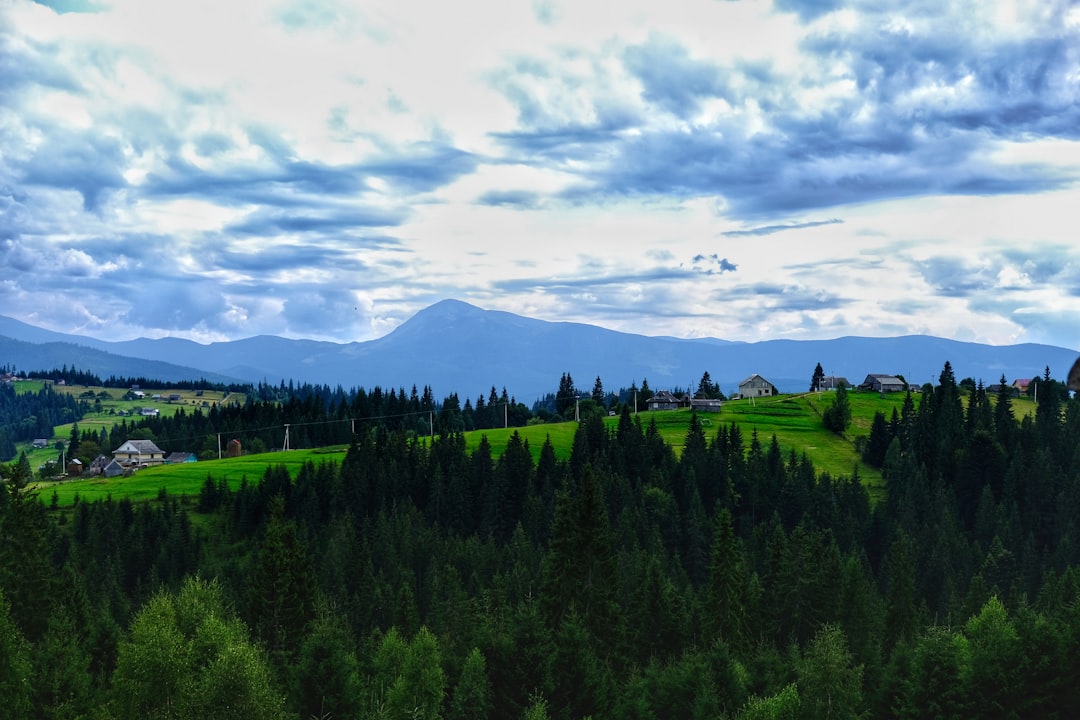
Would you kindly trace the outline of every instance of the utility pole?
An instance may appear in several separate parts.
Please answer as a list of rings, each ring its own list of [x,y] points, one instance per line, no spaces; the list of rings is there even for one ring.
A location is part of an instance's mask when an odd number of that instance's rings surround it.
[[[284,424],[285,431],[284,442],[283,448],[283,452],[289,450],[289,434],[290,424]]]
[[[220,460],[222,458],[221,439],[221,433],[217,433],[217,437],[218,459]]]
[[[504,429],[508,427],[508,407],[509,403],[504,403]]]

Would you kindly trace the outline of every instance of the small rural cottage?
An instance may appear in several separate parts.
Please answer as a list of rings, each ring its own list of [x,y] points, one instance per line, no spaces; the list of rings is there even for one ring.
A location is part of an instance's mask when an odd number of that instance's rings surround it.
[[[685,401],[666,390],[662,390],[657,392],[646,401],[647,409],[651,411],[662,410],[674,410],[686,405]]]
[[[883,374],[868,374],[866,378],[860,386],[860,389],[868,390],[878,392],[900,392],[904,390],[904,382],[895,376]]]
[[[778,394],[777,388],[771,383],[758,374],[754,374],[739,383],[739,398],[747,398],[773,396]]]
[[[165,463],[169,464],[192,463],[197,461],[197,457],[194,453],[188,452],[173,452],[165,458]]]
[[[114,459],[125,467],[139,467],[163,464],[165,460],[163,451],[150,440],[129,440],[113,451]]]

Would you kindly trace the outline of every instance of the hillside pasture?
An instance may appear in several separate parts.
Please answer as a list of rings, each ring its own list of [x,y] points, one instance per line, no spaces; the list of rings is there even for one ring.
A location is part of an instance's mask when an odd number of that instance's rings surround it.
[[[304,463],[342,462],[347,448],[341,446],[328,448],[282,451],[248,455],[242,457],[158,466],[145,468],[127,477],[105,478],[101,477],[69,479],[57,482],[41,482],[34,486],[43,502],[50,502],[55,491],[60,508],[73,505],[76,496],[82,501],[125,497],[133,501],[144,501],[156,499],[163,488],[169,496],[196,498],[209,476],[216,482],[223,480],[234,490],[246,479],[251,484],[261,480],[269,467],[284,466],[294,478]]]
[[[190,412],[199,409],[205,412],[217,405],[245,402],[245,396],[213,390],[204,390],[200,393],[194,390],[165,387],[143,389],[146,397],[139,399],[125,399],[129,389],[74,385],[60,385],[49,381],[49,385],[55,392],[71,395],[90,404],[93,408],[77,423],[81,433],[90,429],[99,434],[101,429],[110,431],[114,425],[126,421],[130,424],[139,420],[139,408],[155,408],[160,416],[171,417],[181,411]],[[29,443],[19,444],[18,449],[26,452],[32,467],[36,469],[40,464],[57,457],[55,442],[62,441],[66,445],[69,440],[74,423],[68,423],[56,426],[47,450],[34,450]],[[16,382],[16,392],[38,392],[45,386],[46,381],[36,380]],[[178,400],[168,400],[169,395],[180,395]],[[115,448],[101,448],[107,454]],[[160,395],[161,399],[154,400],[153,395]]]
[[[806,455],[818,472],[825,471],[834,477],[850,477],[858,465],[859,475],[875,500],[882,498],[885,486],[880,470],[864,465],[856,449],[856,438],[868,435],[876,411],[890,418],[894,408],[899,412],[905,398],[903,393],[885,394],[852,391],[847,394],[852,410],[852,424],[843,435],[825,430],[821,417],[836,396],[831,392],[782,395],[769,398],[743,399],[725,402],[720,413],[700,413],[698,417],[708,441],[734,423],[740,428],[744,444],[748,447],[755,433],[763,448],[769,445],[774,434],[785,458],[792,452]],[[141,501],[156,499],[163,487],[170,496],[196,497],[208,476],[236,488],[244,480],[258,483],[269,466],[284,465],[294,477],[304,462],[342,462],[347,447],[270,452],[223,459],[148,468],[126,478],[90,478],[38,483],[37,488],[43,501],[49,502],[55,490],[60,507],[72,505],[76,495],[87,501],[112,496]],[[527,442],[535,463],[545,441],[549,437],[559,460],[569,459],[578,423],[567,422],[478,430],[464,433],[467,450],[472,453],[486,436],[495,459],[501,456],[514,432]],[[688,409],[641,412],[635,417],[646,430],[651,422],[678,456],[682,452],[692,416]],[[108,429],[122,418],[115,415],[116,408],[130,407],[138,402],[112,398],[101,403],[115,413],[95,413],[79,422],[80,429],[102,427]],[[199,399],[190,390],[176,403],[161,403],[162,412],[178,412],[180,408],[191,406],[193,400],[216,402],[233,399],[208,391]],[[1013,400],[1014,414],[1019,418],[1034,412],[1034,404],[1027,398]],[[28,454],[33,467],[57,454],[51,447]],[[67,440],[72,426],[58,426],[55,439]],[[620,418],[609,416],[603,420],[613,430]],[[124,394],[116,389],[109,389],[109,393]]]

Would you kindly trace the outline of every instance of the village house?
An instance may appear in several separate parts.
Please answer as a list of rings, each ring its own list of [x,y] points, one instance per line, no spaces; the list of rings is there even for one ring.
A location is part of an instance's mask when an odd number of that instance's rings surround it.
[[[99,454],[89,465],[86,472],[91,475],[101,475],[104,469],[113,459],[103,454]]]
[[[164,464],[164,452],[149,440],[129,440],[113,451],[114,459],[125,467],[140,467]]]
[[[108,478],[116,477],[124,474],[124,469],[115,459],[102,454],[95,458],[91,463],[85,474],[96,476],[102,476]]]
[[[739,398],[751,398],[773,396],[778,394],[777,388],[770,382],[758,374],[754,374],[739,383]]]
[[[188,452],[173,452],[165,458],[165,464],[171,464],[192,463],[197,461],[197,457],[194,453]]]
[[[679,398],[667,390],[662,390],[657,392],[646,401],[647,409],[651,411],[664,410],[674,410],[687,405],[688,401],[683,398]]]
[[[904,381],[892,375],[880,374],[868,374],[866,378],[859,387],[860,389],[878,392],[900,392],[904,390]]]
[[[1012,398],[1018,398],[1021,394],[1019,389],[1014,386],[1004,385],[999,383],[995,383],[985,388],[986,395],[997,396],[1003,393]]]

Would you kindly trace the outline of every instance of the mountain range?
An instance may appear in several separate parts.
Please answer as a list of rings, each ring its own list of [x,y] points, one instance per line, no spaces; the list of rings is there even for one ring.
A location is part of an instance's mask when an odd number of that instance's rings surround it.
[[[918,335],[885,338],[843,337],[829,340],[734,342],[712,338],[684,339],[618,332],[587,324],[544,321],[478,307],[455,300],[444,300],[423,310],[384,337],[364,342],[341,343],[263,336],[206,344],[175,338],[112,341],[54,332],[0,315],[0,366],[30,371],[73,366],[106,379],[110,376],[221,382],[296,382],[355,388],[431,386],[436,399],[455,392],[463,399],[487,394],[493,386],[527,403],[557,389],[562,373],[570,373],[580,391],[590,392],[598,375],[608,392],[647,381],[652,390],[695,387],[706,370],[726,394],[735,394],[739,382],[756,372],[774,384],[782,392],[805,392],[818,362],[827,375],[842,377],[857,385],[870,373],[901,374],[911,383],[936,382],[947,360],[958,380],[969,377],[987,384],[1041,376],[1047,367],[1060,380],[1077,357],[1076,350],[1040,344],[996,346]]]

